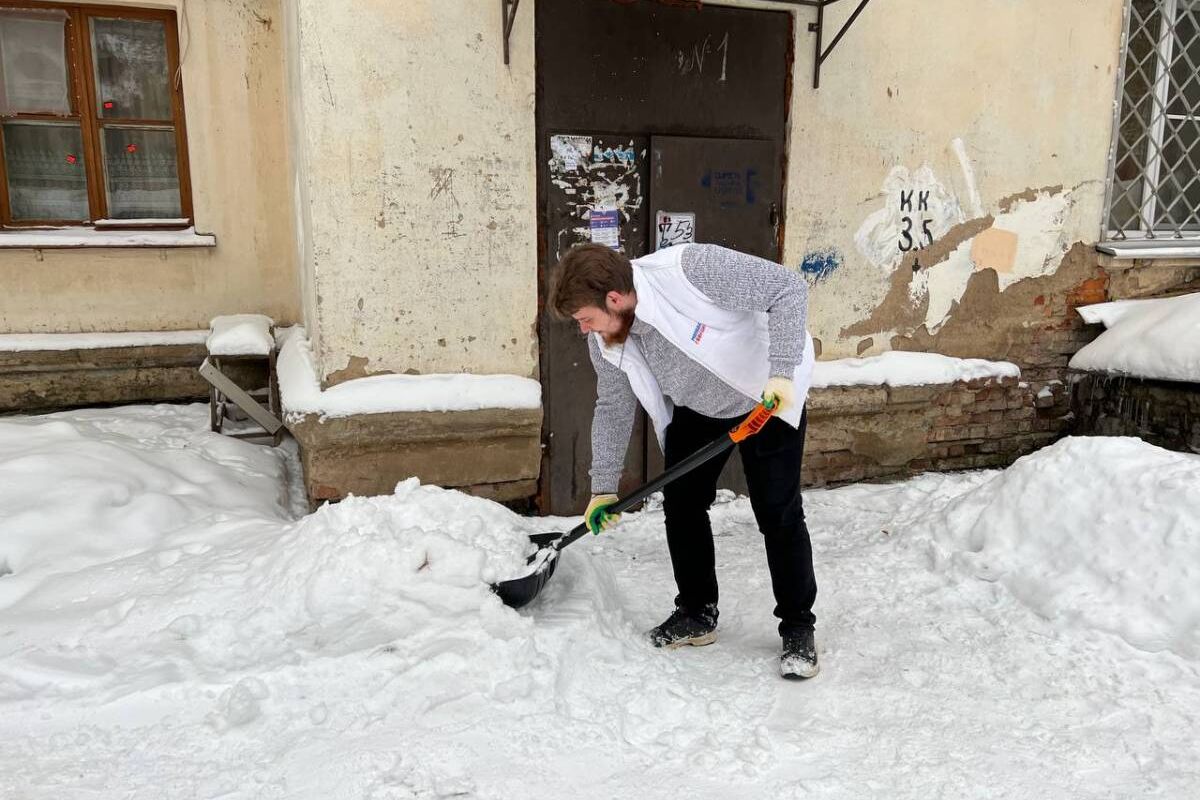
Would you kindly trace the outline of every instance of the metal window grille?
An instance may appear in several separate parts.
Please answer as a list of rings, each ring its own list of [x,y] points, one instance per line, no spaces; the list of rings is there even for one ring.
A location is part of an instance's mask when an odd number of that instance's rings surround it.
[[[1107,223],[1106,240],[1200,237],[1200,0],[1127,0],[1119,103],[1116,112],[1106,194]]]

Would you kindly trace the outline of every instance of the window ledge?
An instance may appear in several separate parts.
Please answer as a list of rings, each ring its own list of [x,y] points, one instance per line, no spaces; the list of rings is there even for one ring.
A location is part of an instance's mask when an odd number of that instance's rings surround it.
[[[1189,238],[1187,239],[1168,239],[1150,240],[1144,239],[1100,242],[1095,245],[1095,249],[1100,255],[1100,265],[1107,268],[1120,270],[1151,267],[1181,267],[1200,266],[1200,239]]]
[[[1167,259],[1200,258],[1200,239],[1194,238],[1185,239],[1144,239],[1100,242],[1094,247],[1101,253],[1120,258],[1143,259]]]
[[[198,234],[193,227],[171,230],[99,230],[89,226],[18,230],[14,229],[0,230],[0,249],[24,248],[29,249],[114,247],[123,248],[209,247],[216,246],[216,237],[212,234]]]

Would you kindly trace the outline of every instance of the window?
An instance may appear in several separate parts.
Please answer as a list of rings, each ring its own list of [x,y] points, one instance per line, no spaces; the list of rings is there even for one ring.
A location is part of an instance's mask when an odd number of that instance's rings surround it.
[[[0,226],[9,227],[93,223],[108,225],[188,225],[192,215],[181,92],[177,81],[179,58],[174,12],[167,11],[0,0]]]
[[[1108,239],[1194,238],[1200,235],[1200,34],[1200,0],[1128,0],[1121,95],[1114,132],[1114,149],[1107,190]]]

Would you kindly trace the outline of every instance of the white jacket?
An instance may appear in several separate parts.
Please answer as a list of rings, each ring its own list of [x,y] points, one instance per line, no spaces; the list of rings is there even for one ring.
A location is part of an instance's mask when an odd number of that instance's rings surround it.
[[[653,327],[672,344],[709,371],[752,400],[758,401],[770,375],[768,317],[766,311],[739,311],[718,306],[686,279],[680,260],[686,246],[669,247],[633,261],[633,277],[637,300],[635,316]],[[601,334],[596,333],[603,359],[625,371],[636,397],[651,419],[660,445],[665,450],[665,432],[674,412],[671,402],[662,392],[640,349],[631,338],[623,345],[606,345]],[[779,417],[794,427],[798,427],[811,383],[815,356],[812,338],[806,330],[803,355],[792,376],[795,387],[794,404]]]

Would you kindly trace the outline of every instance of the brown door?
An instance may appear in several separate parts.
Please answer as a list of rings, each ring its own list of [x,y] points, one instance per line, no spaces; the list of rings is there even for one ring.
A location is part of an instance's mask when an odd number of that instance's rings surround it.
[[[657,224],[660,212],[676,216],[683,215],[692,221],[694,241],[721,245],[772,260],[779,260],[778,224],[780,217],[780,180],[781,168],[774,143],[768,140],[654,136],[651,140],[651,219]]]
[[[543,276],[543,298],[548,292],[549,269],[575,244],[598,240],[620,249],[631,259],[647,254],[648,216],[644,193],[648,180],[648,137],[586,133],[574,134],[556,132],[549,134],[549,183],[547,188],[546,231],[549,244]],[[549,313],[541,314],[542,372],[545,400],[542,494],[542,509],[553,514],[568,515],[582,512],[590,496],[591,423],[596,394],[596,380],[586,341],[573,321],[555,321]],[[645,481],[645,414],[639,411],[628,450],[621,490],[627,490]]]
[[[774,142],[767,140],[656,136],[651,139],[651,168],[650,213],[656,242],[674,236],[691,236],[693,241],[720,245],[775,261],[779,259],[780,182],[781,166]],[[730,458],[718,485],[744,494],[747,490],[740,459]],[[649,471],[655,475],[662,469],[663,459],[654,442],[645,450]]]
[[[547,273],[572,243],[610,239],[615,223],[624,252],[633,258],[655,249],[655,211],[695,211],[700,241],[717,242],[775,259],[778,247],[769,215],[773,201],[778,212],[792,59],[792,16],[780,11],[603,0],[548,0],[535,4],[537,95],[540,302],[546,302]],[[595,399],[595,379],[584,340],[570,324],[552,321],[544,312],[539,318],[544,417],[542,475],[538,501],[542,513],[573,514],[583,510],[590,492],[590,428]],[[661,454],[640,413],[628,456],[623,487],[629,487],[660,471]],[[663,169],[652,184],[651,163]],[[703,161],[709,173],[695,171]],[[593,227],[592,211],[601,210]]]

